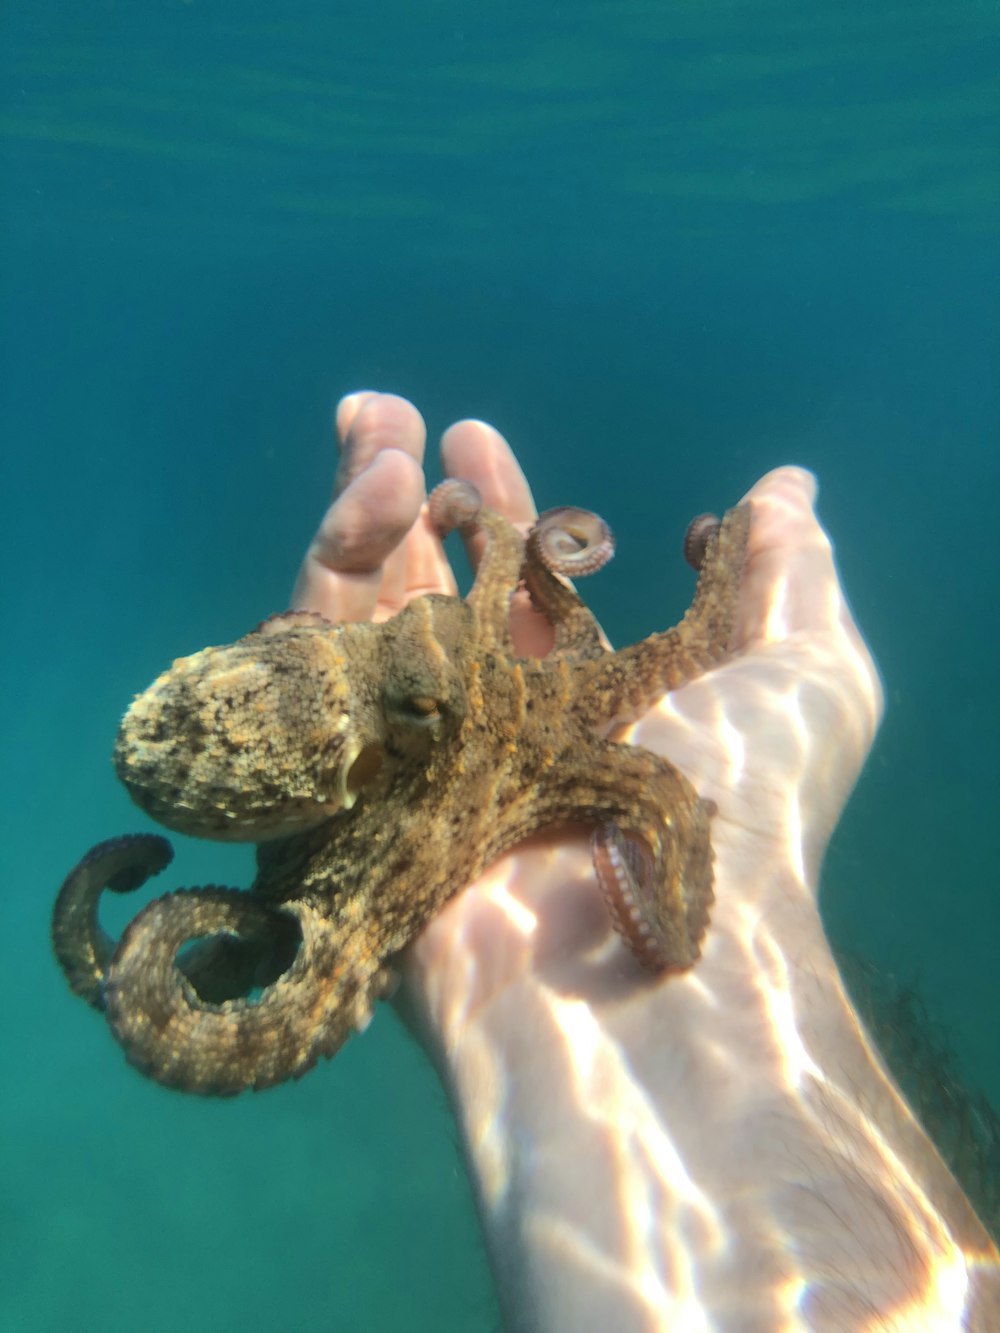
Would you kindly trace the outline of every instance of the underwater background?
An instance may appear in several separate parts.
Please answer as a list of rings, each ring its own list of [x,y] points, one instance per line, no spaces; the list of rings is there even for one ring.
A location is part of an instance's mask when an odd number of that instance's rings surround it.
[[[459,416],[486,417],[512,440],[542,506],[571,502],[599,509],[618,534],[616,563],[585,591],[614,642],[628,642],[676,618],[691,591],[678,543],[692,513],[733,503],[764,471],[788,461],[814,468],[848,594],[885,677],[888,719],[825,862],[822,901],[832,938],[889,997],[882,1021],[916,1051],[935,1033],[990,1145],[985,1098],[1000,1106],[997,712],[1000,297],[1000,10],[985,0],[792,0],[352,3],[5,0],[0,10],[0,210],[3,641],[0,912],[7,946],[0,1137],[0,1330],[469,1330],[496,1329],[498,1312],[450,1115],[430,1069],[387,1006],[367,1033],[299,1084],[221,1104],[170,1094],[129,1070],[101,1020],[69,994],[50,955],[47,917],[64,874],[94,841],[149,826],[115,782],[108,755],[123,706],[176,655],[236,637],[286,603],[299,559],[330,494],[333,404],[354,387],[390,388],[415,400],[434,438]],[[250,851],[177,839],[170,884],[250,881]]]

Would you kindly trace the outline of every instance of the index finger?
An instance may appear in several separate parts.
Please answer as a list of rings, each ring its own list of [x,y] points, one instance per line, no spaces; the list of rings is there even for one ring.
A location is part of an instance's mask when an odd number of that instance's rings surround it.
[[[455,423],[444,432],[441,442],[441,454],[446,475],[473,483],[479,491],[485,505],[496,510],[523,531],[538,516],[528,482],[509,444],[500,432],[483,421],[468,419]]]
[[[814,507],[818,488],[814,475],[801,467],[787,466],[770,471],[753,486],[746,497],[753,505],[753,516],[737,631],[739,645],[780,642],[799,634],[843,633],[846,628],[857,634],[841,587],[830,539],[818,520]]]
[[[472,482],[478,489],[485,505],[499,512],[524,533],[538,516],[528,482],[510,446],[502,435],[487,423],[476,420],[463,420],[450,427],[442,436],[441,451],[446,475]],[[552,626],[544,615],[533,607],[526,593],[518,590],[511,600],[510,627],[517,650],[525,656],[542,657],[550,650],[553,640]],[[486,535],[474,530],[463,538],[470,562],[476,569],[483,552]]]
[[[399,547],[415,524],[424,495],[422,464],[426,433],[421,416],[411,404],[393,395],[364,392],[342,398],[336,413],[336,433],[340,453],[333,499],[308,550],[293,591],[292,607],[316,611],[334,621],[370,619],[382,599],[396,600],[395,585],[405,581],[406,555]]]

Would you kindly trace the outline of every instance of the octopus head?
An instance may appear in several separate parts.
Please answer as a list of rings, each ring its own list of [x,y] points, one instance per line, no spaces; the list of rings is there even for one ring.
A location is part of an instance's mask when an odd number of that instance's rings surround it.
[[[178,660],[133,702],[122,722],[113,754],[117,773],[137,804],[160,823],[190,835],[254,843],[305,829],[352,805],[361,787],[376,768],[380,729],[371,700],[366,698],[364,661],[372,655],[372,625],[330,625],[317,617],[294,615],[274,618],[231,646],[210,648]]]
[[[134,701],[122,720],[113,755],[117,773],[137,804],[161,824],[187,834],[230,841],[259,842],[303,831],[354,805],[361,790],[378,778],[386,784],[400,766],[420,764],[431,749],[455,734],[466,711],[466,691],[452,652],[460,646],[469,610],[447,598],[421,598],[388,624],[332,624],[305,612],[276,616],[231,646],[209,648],[177,661]]]

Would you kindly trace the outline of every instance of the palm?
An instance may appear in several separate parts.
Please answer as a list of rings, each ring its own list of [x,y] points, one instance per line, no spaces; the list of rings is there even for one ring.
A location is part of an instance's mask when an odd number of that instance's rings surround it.
[[[768,475],[749,492],[755,509],[733,660],[670,696],[616,736],[669,757],[719,809],[713,828],[718,880],[737,889],[741,903],[791,876],[807,894],[814,892],[819,858],[870,746],[881,711],[881,693],[875,669],[840,592],[829,543],[811,511],[815,485],[807,472],[787,467]],[[455,592],[454,577],[436,536],[422,513],[424,430],[417,411],[401,400],[381,395],[358,395],[341,403],[338,419],[341,459],[335,498],[302,568],[295,603],[336,619],[387,618],[417,595]],[[554,833],[487,872],[484,894],[463,893],[429,929],[415,952],[423,966],[455,946],[455,931],[465,938],[495,914],[496,894],[514,893],[545,916],[559,941],[570,937],[598,902],[580,841]],[[487,503],[523,527],[534,517],[532,495],[512,453],[498,434],[480,423],[463,422],[446,433],[442,447],[446,472],[475,482]],[[525,655],[545,652],[546,627],[527,607],[514,609],[516,640]],[[571,901],[556,890],[572,881],[578,886]],[[721,895],[715,916],[724,922],[726,904]]]

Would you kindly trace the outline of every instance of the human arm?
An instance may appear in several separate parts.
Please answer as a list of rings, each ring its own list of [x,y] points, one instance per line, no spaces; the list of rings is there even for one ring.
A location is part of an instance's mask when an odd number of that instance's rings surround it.
[[[734,659],[666,699],[620,737],[666,754],[719,809],[713,824],[716,900],[702,960],[688,973],[656,977],[642,971],[610,930],[582,835],[552,834],[517,849],[451,902],[411,947],[402,963],[404,1009],[440,1072],[461,1126],[506,1321],[510,1329],[648,1329],[679,1326],[846,1329],[871,1326],[988,1329],[999,1308],[997,1255],[966,1200],[882,1068],[845,995],[816,907],[822,853],[873,739],[882,707],[877,674],[840,591],[828,541],[814,518],[812,478],[797,469],[781,469],[752,488],[753,522]],[[297,584],[296,602],[336,619],[387,615],[420,592],[454,590],[439,544],[420,513],[423,424],[399,399],[357,396],[341,404],[342,482]],[[460,423],[443,441],[446,472],[475,482],[488,504],[524,525],[534,516],[529,490],[505,442],[481,423]],[[541,651],[545,629],[523,605],[517,609],[523,651]]]

